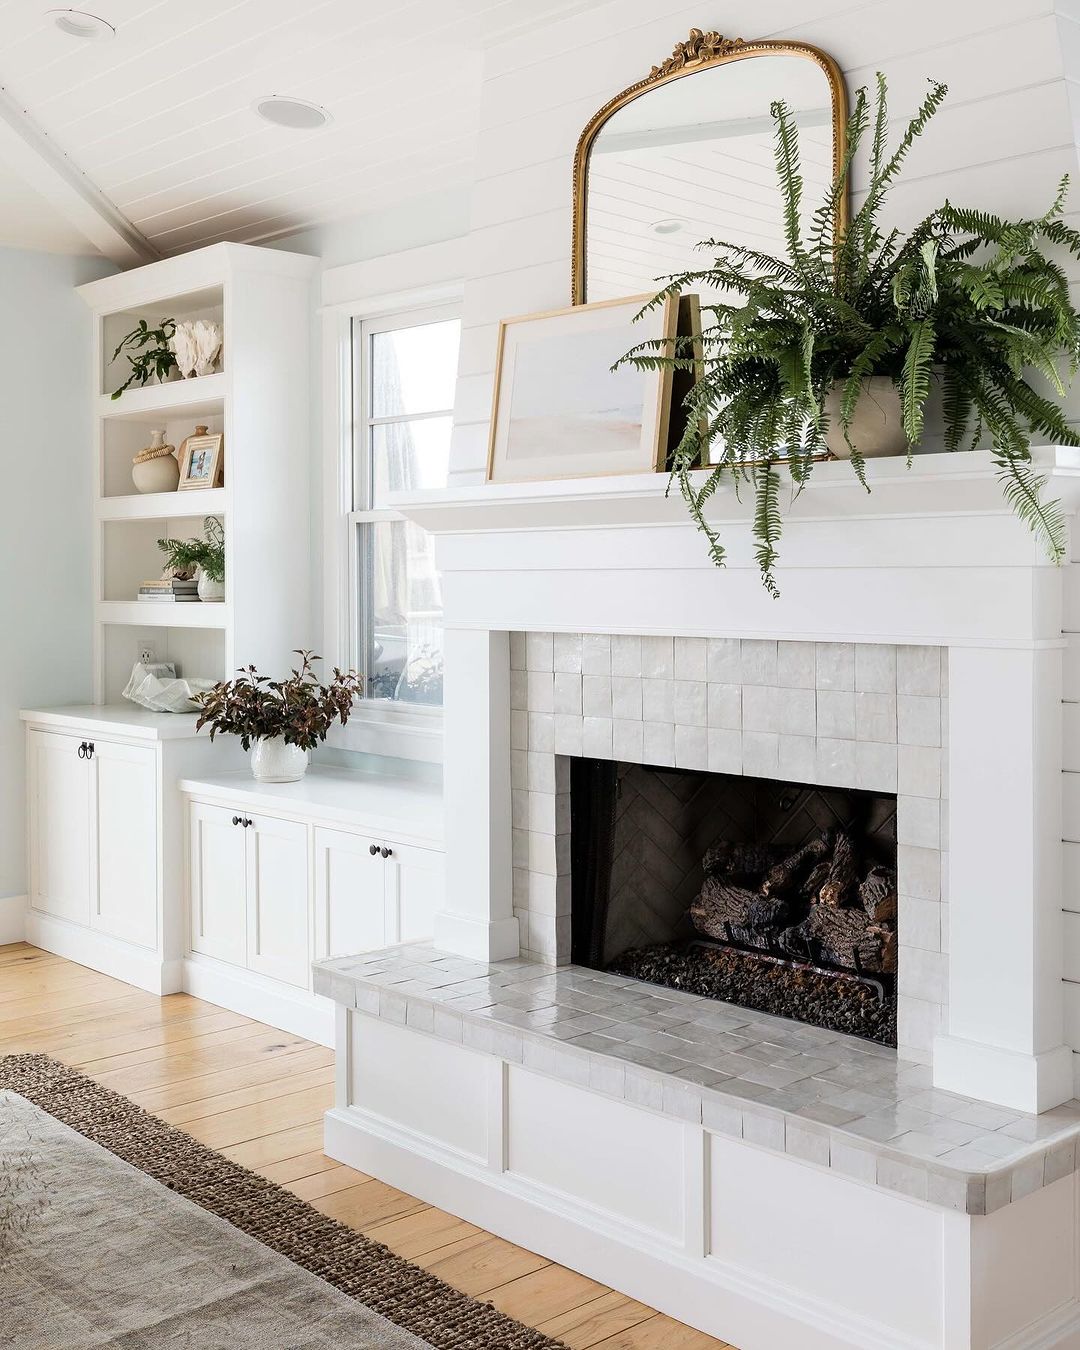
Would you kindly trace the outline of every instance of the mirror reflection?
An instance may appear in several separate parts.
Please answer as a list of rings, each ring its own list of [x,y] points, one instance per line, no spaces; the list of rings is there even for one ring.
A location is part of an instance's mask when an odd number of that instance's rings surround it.
[[[783,256],[785,250],[774,157],[774,124],[769,105],[782,98],[794,112],[799,129],[804,183],[803,211],[809,220],[833,177],[834,151],[833,86],[822,67],[806,56],[773,52],[702,66],[682,77],[648,88],[615,111],[596,133],[588,156],[584,208],[584,286],[576,299],[597,301],[656,289],[669,275],[707,265],[707,255],[695,245],[710,237]]]

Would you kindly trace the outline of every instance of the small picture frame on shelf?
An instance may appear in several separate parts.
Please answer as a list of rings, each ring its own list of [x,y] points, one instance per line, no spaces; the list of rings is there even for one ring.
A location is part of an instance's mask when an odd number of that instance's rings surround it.
[[[640,295],[505,320],[500,323],[487,481],[501,483],[654,472],[663,470],[667,456],[672,384],[671,365],[645,371],[630,365],[611,366],[647,339],[661,344],[656,350],[673,352],[678,308],[675,296],[634,322],[652,295]]]
[[[178,490],[193,490],[219,487],[223,481],[223,434],[208,434],[205,428],[197,428],[196,434],[187,437],[181,446],[180,461],[180,474]]]

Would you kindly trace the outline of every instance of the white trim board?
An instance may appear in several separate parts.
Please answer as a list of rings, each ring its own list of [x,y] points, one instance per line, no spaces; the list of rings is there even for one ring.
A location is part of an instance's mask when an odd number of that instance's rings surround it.
[[[24,894],[0,897],[0,946],[23,942],[26,938],[27,916],[27,898]]]

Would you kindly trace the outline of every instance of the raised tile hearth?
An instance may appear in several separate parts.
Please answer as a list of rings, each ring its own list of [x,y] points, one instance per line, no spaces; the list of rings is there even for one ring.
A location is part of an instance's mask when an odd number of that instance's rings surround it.
[[[904,1062],[894,1051],[861,1040],[604,972],[569,966],[556,968],[525,958],[487,964],[416,944],[316,964],[315,988],[339,1006],[676,1119],[829,1169],[835,1174],[972,1216],[992,1213],[1077,1170],[1080,1102],[1071,1102],[1037,1117],[932,1088],[929,1068]]]

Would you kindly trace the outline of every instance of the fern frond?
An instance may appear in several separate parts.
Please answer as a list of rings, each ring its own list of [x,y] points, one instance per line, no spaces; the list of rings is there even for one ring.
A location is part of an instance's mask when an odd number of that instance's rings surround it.
[[[779,507],[780,477],[770,461],[757,469],[756,481],[756,496],[753,523],[753,534],[757,542],[755,554],[764,587],[773,598],[779,598],[780,593],[775,580],[774,570],[778,557],[778,547],[782,531],[782,522]]]
[[[929,395],[932,364],[935,346],[935,329],[931,318],[923,318],[911,324],[911,336],[905,356],[900,385],[903,424],[909,447],[918,443],[922,435],[924,420],[924,406]]]

